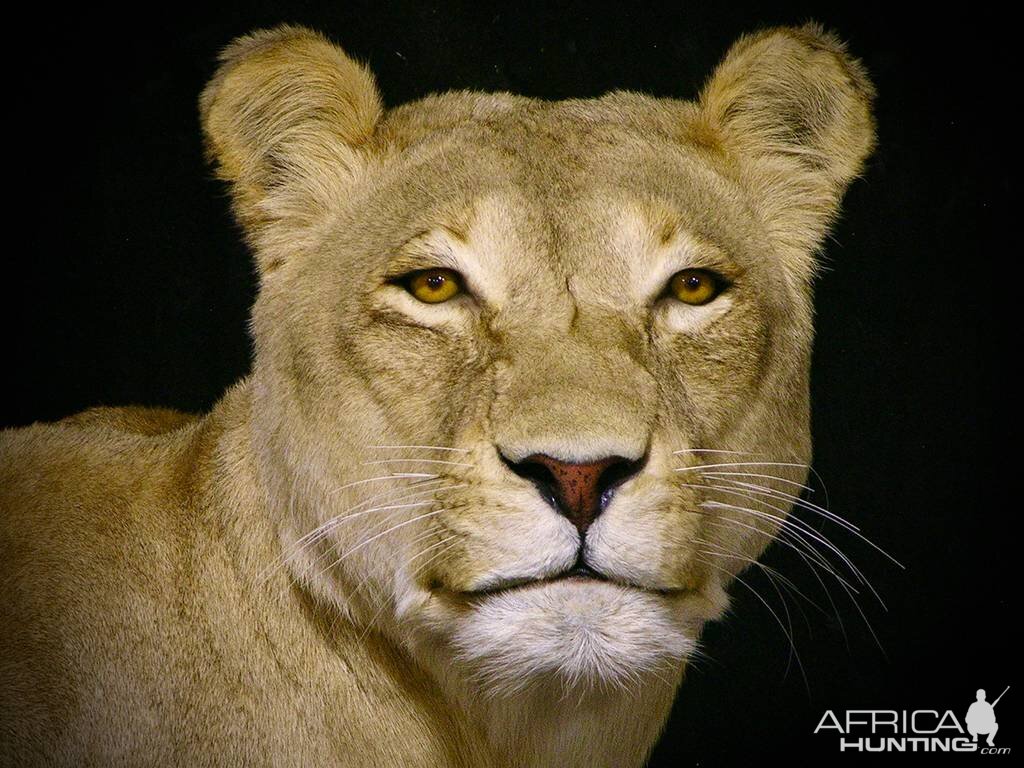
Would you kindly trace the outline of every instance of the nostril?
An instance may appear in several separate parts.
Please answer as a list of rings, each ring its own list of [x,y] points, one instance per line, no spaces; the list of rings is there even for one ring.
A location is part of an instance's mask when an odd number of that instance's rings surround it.
[[[519,462],[515,462],[501,455],[502,461],[512,472],[521,477],[532,480],[540,480],[550,482],[554,482],[554,475],[545,463],[535,460],[535,456],[531,456]]]
[[[515,474],[531,481],[549,504],[573,522],[582,534],[605,508],[620,485],[640,471],[646,462],[646,456],[636,460],[630,460],[620,456],[611,456],[591,462],[568,462],[543,454],[533,454],[518,462],[514,462],[502,456],[503,463]]]
[[[545,463],[533,460],[533,456],[519,462],[514,462],[501,455],[502,462],[515,474],[532,482],[541,494],[550,505],[557,508],[559,502],[558,497],[558,484],[554,474]]]
[[[600,504],[602,512],[610,501],[618,487],[640,472],[646,463],[647,457],[646,455],[636,460],[630,460],[620,457],[612,457],[619,460],[615,463],[611,464],[599,475],[598,482],[600,497]]]

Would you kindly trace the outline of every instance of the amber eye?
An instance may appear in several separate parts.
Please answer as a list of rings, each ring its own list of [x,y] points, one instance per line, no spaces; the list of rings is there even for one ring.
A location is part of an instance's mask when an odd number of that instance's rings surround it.
[[[675,274],[669,283],[669,291],[673,297],[684,303],[697,306],[707,304],[722,292],[725,286],[724,281],[712,271],[701,269],[686,269]]]
[[[440,303],[450,300],[461,292],[461,286],[458,273],[452,270],[441,268],[434,268],[413,273],[404,280],[403,284],[407,291],[421,302],[432,304]]]

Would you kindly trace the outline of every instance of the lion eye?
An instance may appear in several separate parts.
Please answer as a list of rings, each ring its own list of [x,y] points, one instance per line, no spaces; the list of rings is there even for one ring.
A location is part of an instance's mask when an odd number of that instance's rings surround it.
[[[402,282],[408,292],[421,302],[432,304],[440,303],[450,300],[462,291],[459,273],[452,270],[441,268],[437,268],[414,272]]]
[[[720,294],[726,286],[724,280],[714,272],[702,269],[686,269],[675,274],[672,278],[669,285],[669,291],[673,297],[684,303],[696,306],[707,304]]]

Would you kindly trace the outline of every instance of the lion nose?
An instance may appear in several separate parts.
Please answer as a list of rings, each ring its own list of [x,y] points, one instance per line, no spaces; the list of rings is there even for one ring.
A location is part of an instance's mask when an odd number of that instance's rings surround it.
[[[616,488],[641,470],[646,457],[633,461],[616,455],[589,462],[568,462],[543,454],[533,454],[518,462],[505,461],[506,465],[516,474],[533,482],[547,502],[575,525],[582,536],[612,498]]]

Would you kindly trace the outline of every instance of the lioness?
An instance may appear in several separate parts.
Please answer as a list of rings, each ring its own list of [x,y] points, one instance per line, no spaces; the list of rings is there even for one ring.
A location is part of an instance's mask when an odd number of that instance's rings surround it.
[[[812,25],[766,31],[739,39],[693,103],[618,91],[596,99],[547,102],[506,94],[446,93],[384,112],[372,75],[317,33],[288,25],[235,40],[200,100],[203,131],[256,259],[261,287],[252,314],[254,370],[203,417],[135,408],[92,410],[60,422],[4,432],[0,451],[0,760],[4,765],[547,766],[640,766],[657,738],[704,624],[724,612],[729,582],[779,533],[809,463],[808,380],[815,257],[845,189],[873,146],[872,88],[862,67],[834,36]]]

